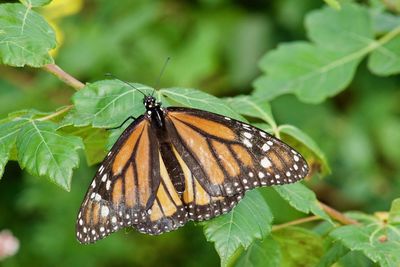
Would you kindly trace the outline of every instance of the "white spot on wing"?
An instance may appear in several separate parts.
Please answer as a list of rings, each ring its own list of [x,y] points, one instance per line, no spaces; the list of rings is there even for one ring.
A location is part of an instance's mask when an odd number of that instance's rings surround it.
[[[248,132],[245,132],[243,135],[247,138],[249,139],[252,138],[252,134]]]
[[[106,190],[110,190],[111,182],[111,180],[108,180],[106,184]]]
[[[264,157],[261,161],[261,163],[262,167],[267,168],[271,167],[272,165],[270,161],[267,157]]]
[[[104,217],[108,216],[109,212],[109,208],[107,206],[103,206],[101,209],[101,216]]]
[[[102,182],[105,182],[107,179],[107,174],[108,173],[104,174],[102,178]]]
[[[243,141],[243,143],[246,147],[251,148],[252,146],[251,142],[246,138],[243,138],[242,143]]]
[[[271,147],[267,144],[265,144],[262,146],[262,150],[265,152],[269,150],[270,148]]]

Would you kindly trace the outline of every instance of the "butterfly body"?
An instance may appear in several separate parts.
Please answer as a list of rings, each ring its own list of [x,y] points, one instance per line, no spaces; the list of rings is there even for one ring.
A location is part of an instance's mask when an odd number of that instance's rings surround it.
[[[299,153],[278,139],[259,129],[234,119],[205,111],[190,108],[172,107],[163,108],[153,96],[145,96],[143,103],[147,111],[127,127],[103,161],[91,184],[78,214],[77,227],[77,238],[82,243],[92,243],[124,227],[130,226],[146,234],[159,234],[170,231],[182,226],[189,220],[198,221],[207,220],[230,211],[243,197],[246,191],[260,186],[279,185],[296,182],[307,175],[308,167],[305,161]]]

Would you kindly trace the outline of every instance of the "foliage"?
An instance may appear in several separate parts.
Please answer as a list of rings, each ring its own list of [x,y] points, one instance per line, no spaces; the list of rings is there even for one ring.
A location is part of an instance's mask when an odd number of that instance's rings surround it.
[[[0,186],[0,227],[11,228],[21,240],[21,251],[16,257],[4,260],[4,266],[26,265],[59,266],[83,265],[88,266],[106,266],[110,263],[131,264],[143,266],[162,264],[196,266],[215,265],[218,254],[221,265],[228,266],[338,266],[375,263],[381,266],[399,266],[400,178],[398,85],[400,65],[400,7],[374,0],[364,4],[349,1],[321,0],[296,1],[292,0],[278,1],[261,7],[224,1],[189,3],[177,1],[122,1],[118,4],[100,0],[93,6],[84,6],[75,16],[58,20],[47,11],[48,0],[22,0],[18,3],[0,4],[0,59],[3,76],[0,80],[1,105],[0,132],[0,175],[4,177]],[[154,93],[164,106],[185,106],[207,110],[249,122],[276,135],[301,151],[311,167],[310,177],[303,183],[252,191],[229,213],[202,224],[204,235],[190,224],[182,230],[159,237],[149,237],[133,233],[127,235],[117,234],[89,248],[79,246],[74,242],[73,224],[79,203],[94,171],[86,166],[84,158],[89,165],[99,163],[124,128],[108,131],[104,129],[119,126],[128,116],[139,117],[144,111],[142,94]],[[150,85],[158,74],[162,61],[168,56],[173,56],[161,83],[176,85],[180,87],[155,89]],[[116,79],[103,79],[103,73],[111,71],[121,76],[133,75],[135,82],[125,83]],[[319,198],[338,209],[359,209],[344,214],[321,205]],[[52,187],[32,176],[47,177],[61,188]],[[68,2],[59,0],[51,3],[82,7],[79,0]],[[214,244],[217,254],[206,245],[204,239]],[[57,37],[64,35],[63,42],[56,44],[55,26]],[[60,263],[66,252],[74,256]],[[305,36],[299,26],[304,16]],[[82,85],[77,79],[90,81]],[[294,226],[309,221],[304,227]],[[249,84],[253,84],[254,90],[249,92]],[[23,224],[26,218],[32,227]],[[257,61],[261,70],[261,75],[256,68]],[[14,203],[10,209],[5,203]],[[61,240],[54,238],[59,233]]]

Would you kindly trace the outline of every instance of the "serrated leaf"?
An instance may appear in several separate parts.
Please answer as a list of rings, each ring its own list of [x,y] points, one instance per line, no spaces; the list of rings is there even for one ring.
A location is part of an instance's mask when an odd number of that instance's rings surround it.
[[[247,249],[255,240],[264,238],[271,231],[272,214],[267,204],[259,192],[255,191],[251,191],[246,194],[244,199],[229,213],[214,219],[208,222],[204,223],[204,232],[208,242],[215,242],[215,247],[220,257],[222,266],[225,266],[235,251],[241,247]]]
[[[261,240],[257,240],[252,243],[247,250],[243,251],[243,252],[238,259],[234,265],[236,267],[273,267],[280,266],[281,258],[281,253],[279,245],[275,240],[270,237]]]
[[[28,8],[21,4],[0,4],[0,61],[5,64],[21,67],[26,65],[34,67],[41,67],[47,64],[53,63],[53,59],[48,52],[56,46],[55,34],[52,29],[46,21],[38,14],[30,8]]]
[[[225,99],[232,109],[236,110],[239,114],[250,117],[262,119],[271,126],[276,126],[276,122],[275,122],[272,114],[271,107],[268,101],[260,101],[260,100],[250,96],[236,96],[238,97],[229,98]]]
[[[53,0],[20,0],[21,3],[28,7],[36,7],[43,6],[48,4]]]
[[[17,121],[11,121],[1,124],[0,125],[0,180],[2,176],[4,171],[5,166],[7,163],[9,159],[11,149],[12,149],[15,144],[17,136],[21,127],[24,122],[20,120],[15,120]]]
[[[323,256],[320,260],[316,267],[330,267],[349,252],[349,249],[344,246],[339,242],[335,242]]]
[[[396,198],[392,203],[391,208],[389,214],[388,222],[391,224],[400,224],[400,198]]]
[[[307,16],[305,22],[309,38],[318,46],[333,51],[353,52],[358,51],[364,48],[375,41],[372,29],[372,21],[368,12],[368,10],[360,5],[352,3],[344,3],[340,12],[325,6],[323,9],[311,12]]]
[[[371,71],[372,72],[378,75],[385,76],[396,74],[400,73],[400,37],[396,37],[378,49],[375,50],[370,56],[368,62],[368,66]],[[400,27],[398,31],[400,33]]]
[[[382,12],[386,9],[382,8],[383,9],[377,8],[378,10],[374,12],[372,12],[371,17],[372,15],[373,30],[376,35],[380,35],[391,31],[399,26],[400,26],[400,17],[395,15],[388,12]]]
[[[306,26],[310,39],[315,43],[297,42],[281,45],[277,49],[270,52],[261,60],[260,66],[267,74],[257,79],[254,83],[255,90],[254,95],[262,99],[272,99],[282,94],[293,93],[301,100],[308,103],[319,103],[327,98],[335,95],[347,87],[353,78],[356,68],[364,56],[371,50],[377,47],[373,36],[371,22],[368,12],[356,4],[343,4],[342,9],[337,11],[327,7],[311,13],[306,17]]]
[[[92,165],[101,162],[104,158],[107,152],[105,149],[109,135],[105,129],[94,128],[87,126],[85,127],[81,127],[77,128],[73,127],[66,127],[61,129],[62,132],[72,135],[81,137],[85,148],[84,150],[86,158],[88,165]]]
[[[385,267],[400,266],[400,227],[382,223],[376,219],[374,222],[368,224],[352,225],[348,225],[337,228],[331,232],[331,236],[337,240],[341,240],[342,244],[352,250],[361,251],[369,258],[373,261],[380,264],[380,266]]]
[[[311,212],[316,215],[332,223],[333,223],[331,219],[324,211],[319,204],[314,192],[309,189],[301,183],[293,183],[295,184],[290,184],[282,186],[275,186],[273,187],[281,197],[288,201],[289,204],[296,209],[302,212],[307,213]]]
[[[139,84],[131,83],[135,88],[130,87],[117,80],[104,80],[87,85],[73,96],[73,103],[75,104],[75,108],[67,117],[63,124],[72,124],[76,126],[84,126],[91,125],[94,127],[103,128],[107,128],[119,126],[124,120],[130,116],[138,117],[144,113],[143,96],[137,89],[141,90],[144,94],[150,94],[154,91],[152,88]]]
[[[56,131],[58,125],[51,122],[30,120],[20,131],[17,137],[16,143],[18,158],[21,168],[26,168],[29,173],[38,176],[45,176],[69,192],[71,181],[72,169],[78,166],[79,158],[76,150],[83,148],[82,140],[78,137],[65,135]]]
[[[279,45],[277,49],[267,53],[260,63],[261,67],[265,70],[268,75],[263,76],[255,80],[254,85],[255,88],[254,97],[264,100],[271,100],[282,94],[294,93],[301,100],[308,103],[320,103],[328,97],[334,96],[345,88],[349,84],[353,77],[357,66],[361,60],[363,56],[352,57],[348,57],[348,53],[336,51],[332,51],[303,42],[294,42],[290,44]]]
[[[312,139],[305,133],[296,127],[291,125],[279,125],[279,131],[290,136],[295,139],[307,148],[309,150],[302,153],[306,158],[311,166],[311,170],[315,170],[323,175],[328,175],[331,171],[326,158],[324,154],[317,144],[316,144],[314,140]],[[309,156],[306,154],[310,154]]]
[[[171,105],[177,105],[195,108],[204,110],[231,117],[240,120],[244,120],[239,114],[233,111],[231,107],[225,104],[224,101],[212,95],[203,92],[198,90],[185,88],[167,88],[157,91],[162,97],[167,99]]]
[[[306,266],[315,266],[320,258],[323,254],[323,243],[322,238],[318,235],[308,230],[302,228],[296,227],[290,227],[273,232],[272,236],[279,244],[281,249],[282,257],[282,261],[281,266],[289,267]]]

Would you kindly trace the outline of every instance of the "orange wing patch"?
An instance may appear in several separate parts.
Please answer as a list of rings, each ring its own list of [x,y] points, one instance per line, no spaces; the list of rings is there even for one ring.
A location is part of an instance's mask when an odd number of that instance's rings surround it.
[[[151,221],[155,221],[159,220],[164,217],[170,217],[174,215],[178,211],[178,207],[182,206],[182,202],[175,189],[174,188],[163,161],[161,155],[159,155],[160,163],[160,171],[161,181],[159,187],[157,191],[156,198],[151,209],[151,215],[150,217]]]
[[[240,168],[236,160],[228,148],[228,146],[220,142],[212,140],[212,145],[216,151],[216,153],[218,156],[218,158],[222,164],[224,168],[230,176],[235,177],[240,175]]]
[[[114,185],[112,191],[112,201],[114,206],[117,207],[118,207],[121,201],[123,196],[122,187],[122,178],[118,178],[114,183]]]
[[[125,190],[125,205],[130,208],[134,207],[136,204],[136,198],[135,181],[134,172],[132,164],[130,164],[125,174],[124,181],[125,179],[125,188],[129,190]]]
[[[147,202],[150,197],[151,193],[150,182],[150,174],[151,170],[150,157],[151,153],[150,152],[150,142],[149,138],[148,127],[145,127],[140,138],[138,145],[137,152],[135,158],[135,164],[137,172],[138,186],[140,188],[139,195],[139,201],[141,206],[146,206]]]
[[[148,123],[145,122],[138,125],[138,128],[134,130],[126,141],[122,146],[120,150],[117,154],[114,160],[114,162],[112,168],[113,175],[117,175],[120,174],[127,162],[130,158],[132,154],[132,152],[144,128],[148,129],[147,128]]]
[[[235,133],[230,129],[224,125],[220,124],[220,123],[209,120],[204,119],[197,116],[194,116],[179,112],[181,113],[170,112],[169,114],[173,117],[177,119],[193,126],[205,132],[210,135],[221,138],[233,141],[236,137]]]
[[[188,126],[178,120],[172,120],[179,134],[187,145],[196,156],[200,162],[204,169],[211,183],[216,184],[222,184],[224,181],[224,175],[222,171],[217,162],[216,162],[212,153],[205,138]]]
[[[239,159],[246,167],[252,167],[253,165],[253,161],[250,154],[249,153],[243,146],[235,144],[236,145],[232,145],[232,148]]]

